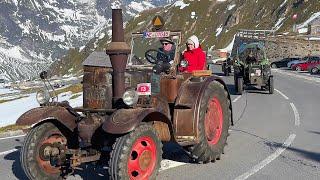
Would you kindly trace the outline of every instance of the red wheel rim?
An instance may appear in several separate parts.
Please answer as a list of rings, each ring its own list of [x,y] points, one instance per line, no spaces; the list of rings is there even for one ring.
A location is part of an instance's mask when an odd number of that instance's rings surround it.
[[[55,174],[60,173],[60,167],[55,167],[50,164],[50,160],[44,160],[40,157],[40,153],[44,153],[42,152],[38,152],[37,161],[41,169],[43,169],[46,173],[51,174]],[[37,149],[39,150],[42,145],[48,144],[52,144],[57,143],[66,144],[66,139],[60,134],[52,134],[45,138],[39,144],[39,145]]]
[[[137,139],[135,143],[133,145],[130,153],[130,157],[128,159],[128,172],[130,179],[142,179],[140,180],[148,179],[152,174],[155,168],[157,159],[156,154],[157,156],[157,150],[156,145],[154,141],[151,137],[144,136]]]
[[[222,133],[223,119],[223,113],[222,108],[220,102],[217,97],[215,97],[210,100],[209,100],[206,114],[205,119],[205,131],[208,143],[211,145],[213,145],[217,144],[220,138]]]

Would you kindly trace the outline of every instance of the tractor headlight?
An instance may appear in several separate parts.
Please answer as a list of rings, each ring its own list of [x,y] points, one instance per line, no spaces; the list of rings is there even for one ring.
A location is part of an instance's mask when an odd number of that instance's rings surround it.
[[[124,93],[122,98],[124,103],[129,106],[135,105],[138,101],[138,95],[136,91],[132,89],[125,91],[125,93]]]
[[[184,68],[186,68],[188,65],[188,61],[184,60],[181,60],[180,62],[180,66]]]
[[[37,92],[36,97],[37,100],[40,105],[41,105],[45,104],[49,102],[50,98],[49,92],[44,90],[41,90]]]

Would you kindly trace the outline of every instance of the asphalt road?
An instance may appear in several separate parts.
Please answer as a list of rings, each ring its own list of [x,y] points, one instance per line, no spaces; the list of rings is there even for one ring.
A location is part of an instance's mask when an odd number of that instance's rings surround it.
[[[235,126],[230,128],[230,135],[228,139],[228,145],[220,160],[215,163],[203,164],[196,164],[188,163],[188,157],[178,147],[173,144],[167,144],[165,147],[165,159],[162,163],[162,168],[157,179],[179,179],[183,180],[192,179],[236,179],[240,180],[249,179],[320,179],[320,123],[319,119],[320,115],[319,107],[320,103],[320,95],[319,91],[320,85],[318,77],[309,77],[300,74],[276,70],[274,74],[276,92],[270,95],[255,89],[251,89],[241,96],[235,95],[232,76],[223,78],[228,85],[232,97]],[[22,145],[23,137],[18,137],[7,139],[0,139],[0,180],[13,179],[26,179],[19,162],[19,149]],[[105,179],[106,169],[94,169],[90,167],[84,167],[85,171],[77,171],[78,175],[67,179]],[[222,75],[218,68],[214,70],[218,75]]]

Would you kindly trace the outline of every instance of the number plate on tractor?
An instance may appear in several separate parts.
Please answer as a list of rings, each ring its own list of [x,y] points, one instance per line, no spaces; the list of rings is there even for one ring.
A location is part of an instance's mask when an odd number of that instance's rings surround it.
[[[151,83],[141,83],[137,85],[137,94],[140,95],[151,95]]]
[[[144,38],[158,38],[169,37],[170,35],[170,31],[161,31],[157,32],[144,32],[143,35]]]

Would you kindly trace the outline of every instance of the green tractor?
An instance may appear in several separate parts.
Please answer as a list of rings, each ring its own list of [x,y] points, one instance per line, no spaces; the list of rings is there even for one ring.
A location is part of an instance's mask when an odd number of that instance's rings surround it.
[[[243,44],[237,49],[237,55],[234,62],[234,79],[236,92],[239,94],[242,94],[245,88],[251,86],[256,86],[260,87],[264,91],[269,91],[270,94],[273,94],[274,90],[274,85],[273,76],[271,73],[270,63],[266,55],[265,48],[260,42],[253,42],[255,43]]]

